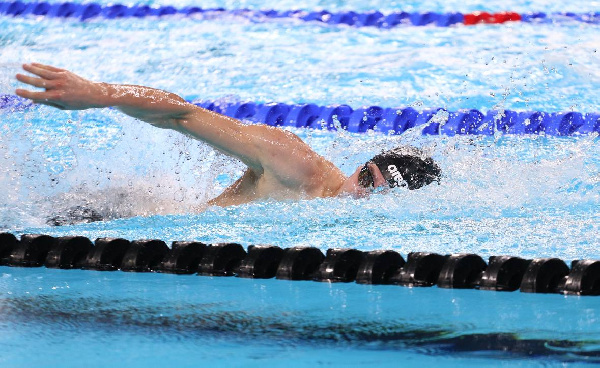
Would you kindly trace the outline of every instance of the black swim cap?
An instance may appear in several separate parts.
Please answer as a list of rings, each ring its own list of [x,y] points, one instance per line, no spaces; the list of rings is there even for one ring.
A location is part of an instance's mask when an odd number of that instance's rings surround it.
[[[385,179],[391,187],[402,186],[406,186],[411,190],[417,189],[434,181],[439,181],[441,174],[441,170],[432,158],[428,157],[420,150],[414,147],[399,147],[375,156],[370,162],[374,163],[379,168]]]

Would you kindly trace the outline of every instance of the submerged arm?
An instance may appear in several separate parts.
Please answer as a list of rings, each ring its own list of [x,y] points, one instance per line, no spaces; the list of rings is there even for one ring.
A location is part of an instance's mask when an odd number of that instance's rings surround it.
[[[115,107],[128,115],[161,128],[172,129],[192,136],[207,143],[215,148],[239,159],[247,165],[258,172],[262,171],[260,146],[256,144],[270,134],[270,130],[265,127],[251,127],[243,124],[237,120],[212,112],[189,103],[175,94],[147,87],[131,85],[122,85],[92,82],[66,70],[36,63],[23,65],[23,69],[36,76],[17,74],[17,80],[35,87],[44,88],[45,91],[35,92],[23,89],[16,89],[17,95],[30,99],[36,103],[43,104],[66,110],[81,110],[91,108]]]

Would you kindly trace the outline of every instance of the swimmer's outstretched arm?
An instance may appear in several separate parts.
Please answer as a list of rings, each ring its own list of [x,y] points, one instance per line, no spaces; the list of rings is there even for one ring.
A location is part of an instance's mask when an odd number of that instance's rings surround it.
[[[253,126],[245,125],[235,119],[212,112],[189,103],[177,95],[164,91],[142,86],[101,83],[92,82],[66,70],[42,64],[23,64],[23,69],[36,76],[20,74],[16,76],[19,81],[46,90],[37,92],[21,89],[16,90],[17,95],[31,100],[35,103],[47,105],[66,110],[80,110],[92,108],[115,107],[126,114],[161,128],[172,129],[192,136],[209,144],[215,148],[239,159],[258,173],[262,172],[265,164],[274,164],[276,170],[283,165],[276,162],[279,154],[304,144],[296,137],[280,130],[262,126]]]

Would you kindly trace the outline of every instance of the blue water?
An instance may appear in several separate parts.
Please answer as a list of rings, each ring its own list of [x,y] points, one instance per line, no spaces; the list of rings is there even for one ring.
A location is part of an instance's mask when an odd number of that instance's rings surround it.
[[[369,364],[412,367],[421,365],[450,366],[574,366],[598,362],[598,299],[527,294],[364,285],[241,279],[93,271],[3,268],[3,276],[0,280],[1,305],[0,342],[5,348],[1,360],[4,366],[104,366],[117,363],[126,366],[195,366],[199,364],[213,366],[355,366]]]
[[[444,173],[442,183],[413,192],[400,189],[359,200],[349,198],[257,203],[228,208],[196,209],[242,174],[242,165],[178,134],[157,130],[111,110],[70,112],[40,107],[0,111],[0,231],[57,235],[116,236],[129,239],[156,238],[167,240],[235,241],[245,245],[266,243],[282,246],[352,247],[363,250],[393,249],[405,256],[412,251],[447,253],[471,252],[486,256],[505,254],[531,258],[600,259],[600,150],[597,135],[564,138],[539,136],[425,137],[415,130],[399,136],[301,130],[293,131],[347,173],[381,150],[408,143],[422,148],[439,161]],[[176,366],[352,365],[415,366],[573,366],[597,363],[600,331],[597,327],[598,298],[345,284],[60,270],[0,268],[0,363],[4,366]],[[469,27],[402,27],[386,30],[307,23],[289,19],[258,22],[233,16],[214,19],[173,18],[78,21],[38,18],[0,18],[0,94],[13,94],[17,84],[13,77],[22,62],[37,61],[69,68],[93,80],[144,84],[173,91],[188,99],[214,99],[301,103],[429,107],[593,112],[600,111],[600,26],[573,22]],[[563,4],[546,4],[540,1],[480,2],[322,2],[214,2],[202,6],[302,9],[409,11],[597,11],[599,3],[578,1]],[[50,228],[46,220],[81,205],[95,209],[109,220]],[[185,7],[189,1],[151,3]]]

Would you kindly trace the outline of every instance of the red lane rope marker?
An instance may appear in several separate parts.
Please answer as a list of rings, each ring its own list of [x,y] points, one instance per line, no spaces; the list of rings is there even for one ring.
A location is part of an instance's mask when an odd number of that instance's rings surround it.
[[[522,19],[521,15],[515,12],[500,12],[496,13],[480,12],[472,12],[474,13],[464,14],[464,19],[463,23],[466,25],[473,25],[481,23],[494,24],[499,24],[511,21],[521,21]]]

